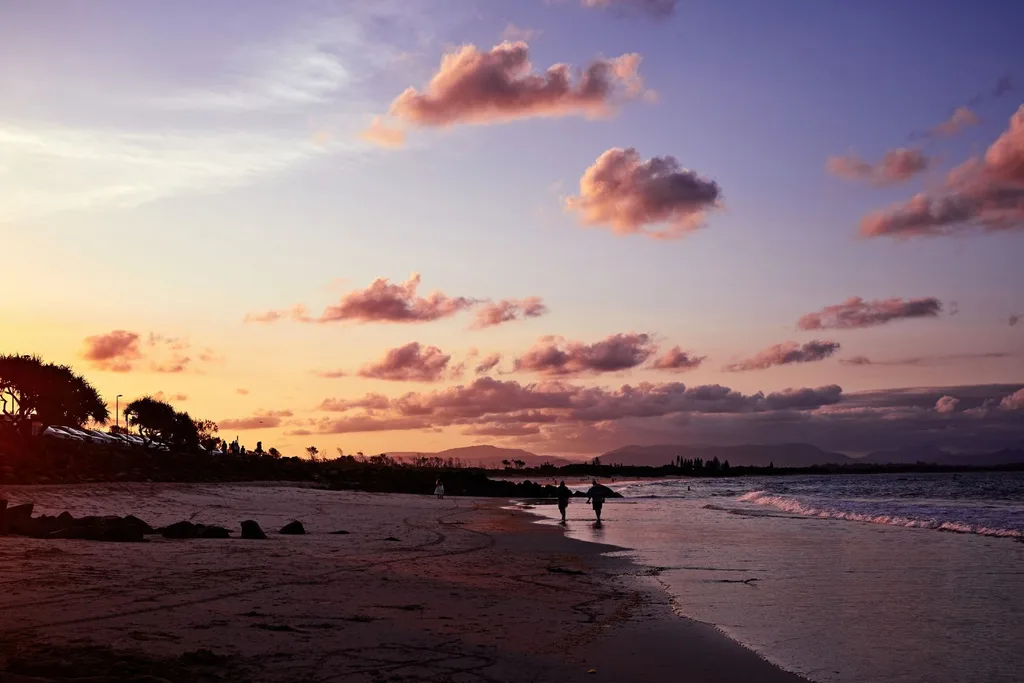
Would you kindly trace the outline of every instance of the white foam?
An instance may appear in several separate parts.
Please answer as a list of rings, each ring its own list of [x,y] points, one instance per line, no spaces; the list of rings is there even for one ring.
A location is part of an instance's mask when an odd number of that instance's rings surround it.
[[[1024,538],[1022,530],[993,528],[957,521],[944,521],[933,519],[916,519],[896,515],[870,514],[823,508],[807,505],[795,499],[771,494],[766,491],[760,490],[746,493],[735,499],[739,502],[753,503],[774,508],[789,513],[818,518],[837,519],[911,528],[923,528],[958,533],[974,534],[997,537]]]

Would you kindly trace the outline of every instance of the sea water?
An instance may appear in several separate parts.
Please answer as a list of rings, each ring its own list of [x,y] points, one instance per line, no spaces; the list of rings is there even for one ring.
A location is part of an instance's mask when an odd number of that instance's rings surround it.
[[[1024,473],[972,473],[968,474],[783,476],[750,478],[689,479],[609,483],[625,497],[605,504],[602,527],[594,527],[592,510],[578,499],[570,506],[567,532],[574,537],[628,547],[639,562],[662,569],[658,577],[680,615],[711,624],[780,666],[819,683],[1024,682]],[[557,511],[540,505],[535,510],[555,519]],[[576,489],[586,484],[567,482]]]

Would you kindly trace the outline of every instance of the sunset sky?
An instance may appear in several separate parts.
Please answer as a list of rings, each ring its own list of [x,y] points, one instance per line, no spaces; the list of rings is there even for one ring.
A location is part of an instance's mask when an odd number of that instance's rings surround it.
[[[1024,5],[1010,2],[866,2],[623,0],[303,0],[23,2],[0,0],[0,241],[3,251],[0,352],[32,353],[76,366],[111,404],[158,392],[181,410],[220,422],[223,436],[297,455],[309,444],[329,452],[432,451],[484,442],[555,454],[596,454],[625,444],[805,441],[848,452],[931,442],[949,448],[997,448],[1024,442]]]

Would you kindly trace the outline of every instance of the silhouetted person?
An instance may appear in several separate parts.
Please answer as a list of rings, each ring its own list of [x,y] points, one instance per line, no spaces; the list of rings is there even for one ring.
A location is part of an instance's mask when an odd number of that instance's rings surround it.
[[[605,490],[603,486],[599,485],[595,478],[592,482],[592,486],[587,493],[587,502],[592,504],[598,524],[601,524],[601,514],[605,496]]]
[[[436,481],[436,484],[434,492],[438,499],[443,499],[444,495],[444,487],[439,477]]]
[[[566,510],[571,498],[572,494],[571,490],[566,485],[563,479],[557,489],[557,498],[558,506],[561,516],[561,521],[564,525],[566,522]]]

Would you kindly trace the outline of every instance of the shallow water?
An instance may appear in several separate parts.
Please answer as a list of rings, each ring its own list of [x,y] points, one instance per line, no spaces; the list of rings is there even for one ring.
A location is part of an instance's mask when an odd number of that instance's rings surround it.
[[[574,537],[629,547],[640,562],[664,568],[660,578],[680,614],[712,624],[775,663],[821,683],[891,682],[895,683],[1018,682],[1024,670],[1024,543],[1018,542],[1024,530],[1024,474],[1018,473],[946,475],[862,475],[661,481],[611,484],[627,498],[606,503],[602,528],[593,527],[591,509],[580,501],[571,505],[567,532]],[[554,519],[557,510],[541,505],[536,510]]]

